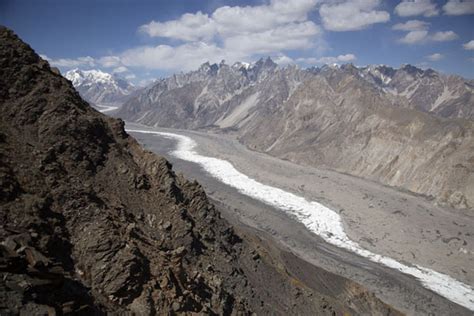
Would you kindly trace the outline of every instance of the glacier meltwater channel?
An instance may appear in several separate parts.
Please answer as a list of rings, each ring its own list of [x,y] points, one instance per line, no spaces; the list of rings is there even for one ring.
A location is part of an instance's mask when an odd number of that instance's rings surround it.
[[[474,311],[474,289],[470,286],[459,281],[449,276],[418,265],[410,265],[403,264],[391,258],[376,254],[363,248],[357,243],[349,239],[343,228],[341,217],[334,211],[314,201],[309,201],[304,198],[278,188],[263,184],[249,177],[235,169],[231,163],[225,160],[200,155],[195,151],[196,143],[189,137],[173,133],[126,129],[130,132],[153,134],[164,137],[178,140],[177,148],[171,153],[177,158],[199,164],[211,175],[226,184],[237,189],[241,193],[279,209],[295,217],[311,231],[323,238],[325,241],[338,247],[346,249],[372,261],[400,271],[416,278],[427,288],[460,305]]]

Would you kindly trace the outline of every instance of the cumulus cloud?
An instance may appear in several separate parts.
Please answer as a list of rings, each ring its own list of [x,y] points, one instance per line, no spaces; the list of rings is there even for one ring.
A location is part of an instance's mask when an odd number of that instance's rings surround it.
[[[451,31],[446,31],[442,32],[437,32],[435,33],[431,36],[431,40],[434,41],[441,42],[454,40],[458,38],[458,36],[455,32]]]
[[[435,16],[439,14],[439,9],[438,11],[437,5],[430,0],[402,0],[402,2],[398,4],[395,8],[395,13],[402,17],[417,16],[422,15],[426,17],[431,17]]]
[[[308,19],[308,15],[315,7],[319,0],[272,0],[265,4],[253,6],[221,6],[209,15],[201,12],[185,14],[174,20],[161,22],[153,21],[140,27],[139,30],[152,37],[164,37],[182,41],[181,45],[167,45],[149,46],[128,50],[119,56],[122,64],[126,66],[139,66],[156,69],[185,70],[193,69],[201,63],[207,61],[214,62],[224,59],[229,62],[242,59],[247,60],[256,55],[266,54],[282,56],[285,51],[311,48],[323,42],[321,28],[313,22]]]
[[[121,54],[122,63],[127,66],[138,67],[142,67],[150,69],[179,70],[188,71],[196,68],[203,63],[207,61],[213,62],[222,60],[233,61],[244,59],[245,55],[240,52],[235,52],[221,48],[213,44],[209,44],[202,42],[192,42],[176,46],[163,45],[138,47],[133,49],[128,50]]]
[[[351,62],[356,60],[358,58],[353,54],[346,54],[344,55],[334,56],[330,56],[318,58],[313,57],[307,58],[301,58],[297,59],[297,63],[298,62],[311,65],[318,64],[327,64],[342,63],[346,63]]]
[[[224,45],[226,49],[231,51],[240,52],[244,55],[259,54],[264,54],[279,51],[308,48],[312,46],[314,36],[320,35],[320,28],[310,21],[305,22],[289,24],[262,32],[245,35],[238,35],[227,38],[224,42]]]
[[[152,37],[165,37],[177,39],[185,41],[210,41],[216,35],[225,39],[231,36],[264,32],[268,31],[276,27],[291,23],[306,22],[308,13],[315,7],[317,0],[296,0],[292,1],[274,0],[268,4],[255,6],[225,6],[217,8],[210,16],[201,12],[184,14],[179,19],[163,22],[159,22],[153,21],[140,27],[140,30]]]
[[[431,34],[426,30],[418,30],[416,31],[412,31],[408,32],[405,36],[399,39],[399,43],[410,44],[424,44],[428,42],[442,42],[454,40],[458,38],[458,36],[454,31],[436,32]]]
[[[373,24],[386,22],[390,20],[390,15],[387,11],[375,10],[380,4],[380,0],[352,0],[342,2],[323,4],[319,10],[323,25],[325,29],[333,31],[351,31],[364,29]]]
[[[106,56],[99,58],[97,61],[100,65],[106,68],[110,68],[122,66],[120,58],[116,56]]]
[[[468,42],[464,44],[463,43],[463,48],[467,50],[474,50],[474,40],[472,40]]]
[[[138,28],[140,32],[154,38],[167,38],[175,40],[169,44],[140,46],[112,55],[104,56],[92,61],[96,66],[110,69],[116,72],[124,72],[133,67],[177,71],[187,71],[195,69],[205,62],[218,62],[224,59],[229,63],[245,60],[250,61],[264,55],[276,56],[276,63],[286,64],[295,62],[286,53],[296,50],[310,50],[319,55],[327,48],[321,27],[309,19],[310,13],[318,9],[317,5],[321,2],[320,13],[326,28],[340,31],[362,29],[372,24],[389,21],[390,17],[388,12],[377,10],[382,0],[339,0],[331,2],[323,0],[263,0],[264,4],[249,6],[223,6],[210,13],[197,12],[184,14],[173,20],[163,21],[152,21]],[[349,54],[333,57],[318,58],[318,63],[346,62],[354,60],[356,55]]]
[[[435,53],[427,56],[425,57],[431,61],[438,61],[444,58],[444,55],[443,55],[439,53]]]
[[[58,67],[72,68],[81,67],[94,67],[96,64],[95,59],[90,56],[79,57],[74,59],[66,58],[52,59],[45,55],[40,55],[43,59],[47,60],[51,65]]]
[[[409,20],[408,22],[395,24],[392,28],[393,30],[408,31],[406,32],[413,31],[417,31],[424,30],[428,29],[430,24],[427,22],[422,21],[418,20]]]
[[[128,68],[124,66],[120,66],[116,68],[113,71],[113,73],[123,73],[128,71]]]
[[[461,15],[474,14],[474,0],[450,0],[443,6],[443,10],[445,14],[450,15]]]
[[[153,21],[140,27],[140,31],[145,33],[152,37],[164,37],[178,39],[186,41],[209,40],[216,34],[216,24],[208,15],[199,11],[194,14],[187,13],[183,15],[177,20],[173,20],[165,22],[157,22]]]
[[[417,31],[412,31],[408,32],[405,36],[399,39],[399,42],[406,44],[420,44],[426,41],[428,37],[428,31],[424,30],[415,30]]]
[[[308,18],[308,14],[317,4],[317,0],[297,0],[291,1],[277,0],[273,0],[268,5],[250,6],[241,7],[237,6],[232,7],[228,6],[224,6],[216,9],[212,15],[212,19],[216,22],[219,34],[224,37],[240,34],[246,34],[262,32],[270,30],[275,27],[291,23],[305,22]]]
[[[458,38],[458,36],[455,32],[451,31],[440,31],[433,33],[429,33],[429,28],[430,24],[426,22],[418,20],[409,20],[408,22],[395,24],[392,28],[394,30],[404,31],[407,32],[404,37],[400,38],[399,41],[400,43],[409,44],[423,44],[429,42],[442,42],[454,40]]]

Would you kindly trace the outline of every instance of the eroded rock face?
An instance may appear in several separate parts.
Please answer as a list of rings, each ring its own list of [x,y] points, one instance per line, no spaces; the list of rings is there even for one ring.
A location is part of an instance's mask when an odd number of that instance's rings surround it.
[[[307,81],[297,89],[290,99],[278,107],[273,108],[265,107],[259,110],[254,119],[238,132],[241,141],[252,148],[303,164],[324,167],[374,180],[379,182],[436,198],[438,201],[462,208],[474,208],[474,155],[474,122],[470,120],[456,119],[441,119],[422,112],[393,105],[380,90],[372,87],[348,71],[342,73],[338,72],[323,78]],[[454,193],[458,198],[451,198]],[[271,115],[263,115],[269,111]]]
[[[357,286],[348,281],[338,282],[339,293],[330,296],[291,281],[291,277],[281,266],[279,256],[261,250],[258,240],[239,237],[208,200],[200,185],[175,174],[166,160],[143,150],[124,130],[124,122],[101,115],[81,99],[70,83],[54,71],[11,31],[1,26],[0,34],[0,197],[0,314],[65,314],[69,313],[100,314],[106,313],[173,314],[197,313],[227,315],[259,313],[264,314],[292,313],[303,314],[364,313],[366,308],[349,303],[351,297],[345,294],[348,286]],[[369,301],[378,306],[377,314],[395,313],[374,297]]]

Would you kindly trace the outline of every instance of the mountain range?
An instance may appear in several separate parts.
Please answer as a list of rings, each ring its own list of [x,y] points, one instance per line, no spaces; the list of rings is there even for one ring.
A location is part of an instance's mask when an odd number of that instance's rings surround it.
[[[326,168],[377,181],[384,184],[401,188],[433,198],[440,203],[462,208],[474,207],[474,82],[454,75],[445,75],[430,69],[425,70],[409,65],[404,65],[397,69],[382,65],[359,67],[349,64],[341,65],[328,65],[318,68],[301,69],[294,65],[280,67],[267,57],[253,64],[237,63],[230,65],[205,63],[198,70],[174,75],[156,82],[127,100],[116,115],[127,120],[155,126],[191,129],[203,129],[234,134],[244,144],[252,149],[302,164]]]

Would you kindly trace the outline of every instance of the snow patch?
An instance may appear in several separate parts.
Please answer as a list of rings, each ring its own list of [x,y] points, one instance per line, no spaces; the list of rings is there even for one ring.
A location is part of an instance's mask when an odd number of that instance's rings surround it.
[[[101,104],[96,104],[97,109],[98,107],[99,112],[104,113],[116,110],[120,107],[117,106]]]
[[[459,97],[460,96],[454,93],[445,85],[442,93],[436,100],[434,104],[432,106],[430,110],[430,111],[434,111],[436,109],[443,103],[449,100]]]

